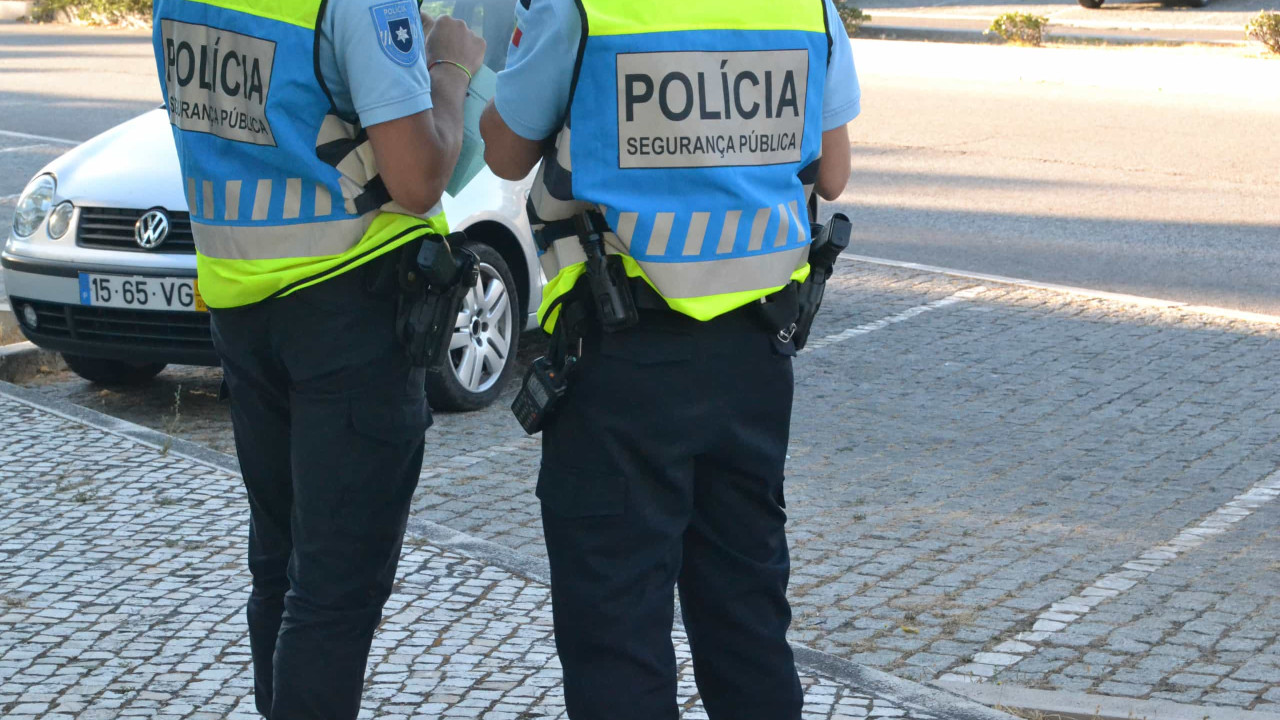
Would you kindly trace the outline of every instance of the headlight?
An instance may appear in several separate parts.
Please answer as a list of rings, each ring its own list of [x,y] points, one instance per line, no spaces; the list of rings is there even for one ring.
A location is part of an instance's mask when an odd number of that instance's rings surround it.
[[[39,176],[30,182],[21,194],[15,210],[13,228],[16,235],[23,238],[30,237],[50,213],[56,189],[56,182],[52,175],[45,174]]]
[[[74,211],[74,207],[72,203],[68,201],[58,205],[49,216],[48,223],[48,230],[51,237],[57,239],[63,237],[69,228]]]

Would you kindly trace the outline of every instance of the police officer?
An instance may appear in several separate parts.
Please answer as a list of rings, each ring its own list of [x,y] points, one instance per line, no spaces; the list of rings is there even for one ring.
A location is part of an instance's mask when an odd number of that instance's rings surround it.
[[[484,42],[458,21],[440,18],[428,38],[414,0],[281,0],[265,3],[242,0],[157,0],[154,6],[154,42],[159,74],[174,132],[198,254],[198,290],[212,311],[214,337],[229,388],[236,443],[251,510],[248,556],[253,582],[247,609],[257,709],[270,720],[357,717],[370,642],[393,583],[411,497],[419,476],[429,412],[425,404],[423,370],[411,368],[396,333],[397,292],[384,282],[386,267],[408,245],[447,231],[438,202],[461,150],[463,98],[484,53]]]
[[[806,206],[813,191],[832,200],[844,190],[851,169],[847,124],[859,114],[860,96],[848,39],[830,0],[521,0],[518,25],[494,100],[481,121],[489,165],[499,176],[518,179],[543,162],[530,202],[548,278],[541,320],[553,331],[552,360],[569,388],[545,426],[538,490],[551,569],[556,641],[564,671],[567,710],[574,720],[676,719],[676,661],[672,647],[673,586],[677,586],[705,711],[715,720],[790,720],[801,717],[802,693],[785,633],[790,620],[783,484],[793,387],[789,325],[775,322],[809,273],[810,224]],[[600,233],[615,276],[623,274],[637,310],[604,300],[588,249]],[[568,326],[582,316],[582,332]]]

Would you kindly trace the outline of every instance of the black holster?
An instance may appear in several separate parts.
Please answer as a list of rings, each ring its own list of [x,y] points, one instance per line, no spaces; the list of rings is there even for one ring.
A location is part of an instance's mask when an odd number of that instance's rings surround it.
[[[805,347],[815,319],[823,301],[827,282],[833,274],[836,259],[849,245],[851,234],[851,223],[845,215],[836,213],[825,226],[813,225],[814,240],[810,248],[809,259],[811,270],[808,279],[797,286],[797,294],[799,314],[790,337],[797,351]]]
[[[408,244],[400,253],[396,274],[400,292],[397,317],[397,327],[400,338],[413,367],[435,368],[446,354],[464,299],[478,280],[478,257],[463,245],[465,234],[455,233],[447,237],[431,235],[419,242]]]
[[[585,277],[596,315],[602,328],[607,332],[617,332],[634,326],[639,320],[635,299],[621,257],[605,253],[603,237],[608,230],[607,222],[596,211],[578,215],[574,219],[579,239],[586,257]]]

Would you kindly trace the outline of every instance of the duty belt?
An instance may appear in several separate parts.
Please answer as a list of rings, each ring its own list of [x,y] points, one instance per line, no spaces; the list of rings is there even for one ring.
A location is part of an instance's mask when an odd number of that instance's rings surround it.
[[[778,334],[781,342],[788,342],[794,332],[794,326],[799,314],[797,283],[790,283],[782,289],[764,298],[729,312],[722,317],[733,315],[747,315],[760,324],[765,331]],[[635,306],[639,310],[647,312],[661,312],[686,317],[671,308],[664,298],[646,282],[637,278],[631,278],[629,283]],[[718,318],[714,318],[709,322],[713,322]]]

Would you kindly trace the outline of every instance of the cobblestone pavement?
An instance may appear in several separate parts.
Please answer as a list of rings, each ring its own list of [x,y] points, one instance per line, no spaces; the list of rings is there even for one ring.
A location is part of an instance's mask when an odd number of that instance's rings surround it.
[[[1280,708],[1280,512],[1274,474],[1280,465],[1279,325],[1203,316],[1181,310],[848,262],[834,281],[813,345],[796,363],[797,393],[787,491],[793,546],[794,639],[826,652],[915,680],[993,678],[1008,684],[1274,711]],[[502,403],[482,413],[440,416],[431,434],[415,515],[537,557],[543,554],[533,486],[539,459],[538,441],[523,437]],[[41,382],[45,391],[123,415],[133,395],[109,394],[54,373]],[[183,397],[179,435],[185,423],[203,424],[196,437],[226,448],[229,432],[212,397]],[[164,430],[174,416],[139,413],[132,419]],[[211,396],[217,373],[186,387]],[[164,379],[153,394],[172,403],[174,379]]]
[[[240,480],[231,473],[33,408],[0,394],[0,421],[7,427],[0,451],[0,665],[0,715],[9,720],[130,717],[177,718],[252,718],[253,712],[247,635],[242,615],[248,581],[243,555],[246,514]],[[399,582],[375,642],[362,718],[483,718],[487,720],[528,720],[565,717],[552,636],[547,586],[412,538],[403,557]],[[807,674],[805,718],[943,718],[913,704],[858,690],[834,679]],[[696,700],[686,638],[677,632],[682,718],[706,718]],[[961,701],[971,712],[944,717],[993,718],[1000,715]]]

